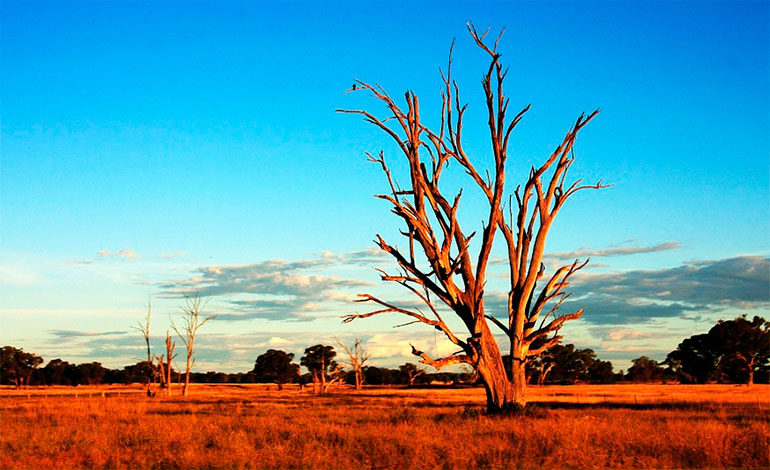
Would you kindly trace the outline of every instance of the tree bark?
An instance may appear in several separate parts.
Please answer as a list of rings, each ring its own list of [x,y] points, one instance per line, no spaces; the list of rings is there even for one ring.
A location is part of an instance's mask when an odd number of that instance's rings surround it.
[[[187,356],[186,369],[184,381],[182,392],[182,396],[187,396],[188,390],[190,373],[191,363],[191,359],[190,355]]]
[[[25,384],[25,389],[29,389],[28,388],[30,384],[31,376],[34,371],[34,369],[33,369],[29,371],[26,377]]]
[[[354,374],[355,376],[355,389],[359,392],[362,388],[362,382],[361,371],[360,369],[356,369]]]
[[[325,394],[326,390],[326,364],[325,359],[323,356],[321,359],[320,383],[320,394]]]
[[[512,370],[512,380],[508,379],[503,361],[497,343],[490,333],[479,338],[478,344],[480,352],[478,370],[485,387],[487,402],[487,412],[493,414],[514,411],[526,405],[525,395],[526,379],[523,361],[513,361]]]

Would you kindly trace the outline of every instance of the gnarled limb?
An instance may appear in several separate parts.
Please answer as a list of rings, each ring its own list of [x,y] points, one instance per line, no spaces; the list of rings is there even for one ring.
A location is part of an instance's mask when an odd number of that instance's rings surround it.
[[[438,330],[443,332],[452,343],[461,347],[466,348],[466,343],[461,340],[454,334],[440,317],[436,321],[428,318],[420,313],[398,307],[375,297],[369,294],[359,294],[356,302],[374,302],[386,308],[362,314],[349,314],[343,316],[343,323],[348,323],[356,319],[365,318],[385,313],[400,313],[406,315],[415,319],[415,322],[423,323],[431,326]]]
[[[412,350],[412,354],[421,358],[420,363],[432,366],[438,370],[447,366],[464,363],[473,365],[472,359],[468,356],[464,354],[456,354],[444,357],[445,358],[435,359],[431,358],[427,353],[416,349],[413,345],[410,344]]]

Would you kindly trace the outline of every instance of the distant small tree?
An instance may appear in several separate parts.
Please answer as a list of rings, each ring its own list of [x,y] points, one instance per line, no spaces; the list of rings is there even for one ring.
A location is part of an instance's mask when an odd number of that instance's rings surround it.
[[[153,371],[154,369],[153,365],[146,361],[140,361],[136,363],[124,366],[122,372],[121,377],[123,384],[143,383],[148,373]]]
[[[216,315],[208,315],[204,312],[209,299],[202,299],[196,291],[193,296],[185,296],[185,305],[180,307],[183,313],[181,331],[172,321],[172,327],[182,341],[185,346],[186,352],[186,358],[185,377],[182,392],[183,396],[187,396],[190,379],[190,371],[195,362],[193,358],[195,350],[195,340],[198,330],[205,324],[216,317]]]
[[[101,384],[107,370],[100,362],[92,362],[90,363],[84,363],[76,366],[76,371],[78,382],[78,384],[87,385],[96,385]]]
[[[770,322],[756,315],[750,322],[745,315],[732,320],[720,321],[705,334],[695,335],[682,341],[675,350],[668,354],[665,362],[672,371],[677,374],[682,382],[703,383],[710,381],[744,382],[750,385],[754,382],[755,372],[767,369],[770,358]]]
[[[257,357],[253,371],[256,382],[262,382],[277,383],[279,391],[283,389],[283,384],[292,382],[298,375],[299,369],[299,365],[292,362],[294,357],[294,353],[287,353],[281,350],[269,349],[263,354]]]
[[[402,383],[400,372],[392,369],[376,367],[377,366],[367,366],[363,368],[363,373],[366,383],[373,385],[385,385]]]
[[[361,390],[363,382],[363,368],[365,363],[371,356],[362,345],[362,341],[360,338],[356,338],[353,346],[350,348],[338,340],[337,341],[338,345],[343,349],[348,357],[348,360],[344,363],[351,367],[354,378],[356,390]]]
[[[754,384],[754,375],[757,370],[766,365],[770,356],[770,322],[756,315],[750,322],[745,315],[732,320],[726,321],[719,321],[708,333],[713,348],[719,356],[717,367],[734,381],[744,381],[749,385]]]
[[[305,353],[300,362],[302,366],[306,367],[312,375],[313,381],[313,392],[316,393],[325,393],[328,388],[327,382],[334,379],[333,375],[339,368],[334,359],[336,352],[332,346],[327,346],[319,344],[305,349]]]
[[[411,386],[414,385],[415,380],[419,377],[425,375],[426,371],[422,368],[418,368],[414,363],[406,363],[398,367],[400,374],[403,378],[404,382]]]
[[[574,344],[557,344],[544,351],[540,358],[535,359],[535,368],[533,372],[537,374],[537,383],[543,385],[549,376],[551,382],[563,384],[573,384],[579,381],[588,381],[588,372],[591,365],[596,359],[595,351],[588,349],[582,349],[576,348]]]
[[[172,365],[173,361],[176,357],[175,351],[176,343],[172,341],[169,333],[167,330],[165,340],[166,354],[159,356],[155,355],[154,357],[158,364],[157,370],[159,378],[160,388],[164,391],[166,396],[170,396],[171,392],[172,374]]]
[[[593,383],[615,383],[612,362],[600,360],[592,349],[580,349],[571,344],[566,345],[558,344],[546,350],[537,358],[529,363],[527,371],[531,383],[543,385],[548,381],[557,383],[570,384],[578,382]]]
[[[627,379],[633,382],[646,383],[662,381],[665,376],[665,369],[655,360],[650,359],[646,356],[642,356],[632,360],[633,365],[629,369],[627,373]]]
[[[29,353],[11,346],[4,346],[0,351],[0,378],[5,382],[14,384],[17,389],[28,386],[33,373],[43,362],[43,358],[33,353]]]
[[[152,364],[153,360],[153,357],[151,353],[150,338],[151,301],[148,297],[147,312],[144,321],[140,321],[132,327],[141,333],[146,344],[147,362]],[[155,374],[150,370],[147,379],[147,394],[151,395],[151,383]]]
[[[74,385],[76,377],[75,370],[76,366],[60,359],[53,359],[40,370],[46,385]]]
[[[557,348],[562,345],[558,345],[544,351],[540,356],[528,362],[527,367],[528,383],[535,383],[540,386],[544,385],[547,376],[556,364],[553,354],[554,348]],[[510,360],[510,356],[504,356],[504,360],[506,364]]]
[[[604,361],[597,359],[590,364],[587,372],[588,374],[588,382],[598,384],[607,384],[614,383],[616,379],[613,369],[612,363],[608,361]]]
[[[717,355],[710,345],[710,337],[706,334],[699,334],[683,340],[673,352],[669,353],[664,363],[678,377],[681,382],[688,383],[696,383],[703,384],[715,378],[716,372]]]

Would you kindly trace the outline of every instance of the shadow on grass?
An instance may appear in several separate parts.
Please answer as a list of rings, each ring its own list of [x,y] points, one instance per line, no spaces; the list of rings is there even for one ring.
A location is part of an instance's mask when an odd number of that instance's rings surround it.
[[[692,402],[682,402],[672,401],[668,402],[628,403],[609,402],[587,403],[579,403],[552,401],[541,401],[530,404],[533,406],[548,409],[557,410],[561,409],[566,410],[589,410],[593,409],[602,410],[676,410],[684,411],[689,410],[695,411],[731,409],[732,410],[743,410],[756,408],[757,405],[753,403],[729,403],[731,404],[704,402],[706,403]]]

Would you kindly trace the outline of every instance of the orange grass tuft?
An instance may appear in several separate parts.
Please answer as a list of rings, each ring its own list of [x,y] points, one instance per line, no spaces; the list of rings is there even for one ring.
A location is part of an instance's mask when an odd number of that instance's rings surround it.
[[[345,390],[331,396],[317,397],[296,390],[276,391],[257,386],[192,386],[192,396],[150,400],[140,394],[101,397],[106,387],[78,388],[79,396],[62,395],[67,389],[22,391],[3,390],[0,402],[0,468],[123,468],[152,467],[175,468],[528,468],[637,468],[770,467],[769,386],[607,386],[533,387],[529,398],[540,403],[523,415],[500,417],[484,416],[482,389],[423,389],[374,388],[358,393]]]

